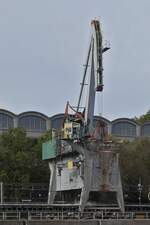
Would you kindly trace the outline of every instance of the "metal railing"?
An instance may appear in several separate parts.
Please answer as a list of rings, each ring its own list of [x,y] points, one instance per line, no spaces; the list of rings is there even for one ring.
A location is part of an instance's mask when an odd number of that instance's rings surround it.
[[[31,221],[35,220],[44,221],[49,220],[47,221],[60,220],[111,220],[137,220],[149,219],[150,221],[150,212],[123,212],[125,213],[117,212],[82,212],[84,213],[76,212],[31,212],[28,211],[27,213],[21,212],[0,212],[0,221],[9,220],[21,220],[25,219]]]

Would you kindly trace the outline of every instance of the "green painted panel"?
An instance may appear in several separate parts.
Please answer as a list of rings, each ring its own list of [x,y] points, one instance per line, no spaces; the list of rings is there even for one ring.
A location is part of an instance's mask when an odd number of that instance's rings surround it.
[[[48,141],[42,144],[42,160],[51,159],[56,157],[57,155],[57,144],[56,140],[51,140],[49,141]]]

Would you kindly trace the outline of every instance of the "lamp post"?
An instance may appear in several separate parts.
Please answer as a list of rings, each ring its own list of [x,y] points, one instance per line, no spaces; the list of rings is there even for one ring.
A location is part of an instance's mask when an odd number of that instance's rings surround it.
[[[149,185],[148,192],[148,199],[150,202],[150,187]]]
[[[141,177],[139,177],[139,182],[137,188],[137,189],[139,193],[138,199],[139,201],[139,205],[141,205],[141,198],[142,194],[143,186],[141,183]]]
[[[0,204],[3,204],[3,182],[0,182]]]

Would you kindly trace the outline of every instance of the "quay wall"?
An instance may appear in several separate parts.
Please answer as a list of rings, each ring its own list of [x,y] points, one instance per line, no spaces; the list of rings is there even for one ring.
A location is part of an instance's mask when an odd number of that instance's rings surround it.
[[[150,220],[146,219],[148,220],[144,220],[141,219],[137,220],[110,220],[112,221],[108,220],[105,220],[99,223],[99,225],[150,225]]]
[[[74,221],[26,221],[28,222],[20,221],[0,221],[0,225],[98,225],[100,224],[99,221],[90,221],[92,220],[86,221],[78,221],[72,220]]]
[[[27,222],[21,221],[4,221],[0,221],[0,225],[150,225],[150,220],[145,220],[139,219],[141,220],[112,220],[94,221],[89,220],[83,221],[74,221],[76,220],[70,221],[37,221],[25,221]]]

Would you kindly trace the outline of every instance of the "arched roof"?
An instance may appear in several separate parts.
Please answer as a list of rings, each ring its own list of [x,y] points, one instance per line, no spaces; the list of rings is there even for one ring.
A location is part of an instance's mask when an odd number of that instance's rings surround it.
[[[53,120],[56,119],[63,118],[64,117],[64,113],[59,113],[61,114],[56,114],[51,117],[49,118]],[[96,119],[101,120],[107,123],[110,123],[110,121],[104,117],[96,115],[95,114],[94,119]]]
[[[60,114],[56,114],[49,118],[52,120],[59,119],[59,118],[63,118],[64,117],[64,113],[58,113]]]
[[[9,128],[13,128],[14,126],[14,119],[16,116],[16,115],[9,111],[2,109],[0,109],[0,130],[8,130]]]
[[[10,111],[0,108],[0,113],[6,114],[7,115],[11,117],[15,117],[18,116]]]
[[[113,120],[111,123],[113,124],[121,122],[125,122],[132,123],[134,125],[138,125],[137,121],[136,123],[135,120],[127,118],[120,118]]]
[[[94,115],[94,119],[102,121],[107,124],[108,124],[112,123],[107,119],[104,117],[96,115],[95,117]]]
[[[53,116],[50,118],[51,122],[51,124],[52,128],[56,129],[60,129],[62,126],[63,121],[64,117],[64,114],[62,113],[58,114],[57,114]]]
[[[134,120],[126,118],[120,118],[118,119],[117,119],[113,121],[112,122],[112,132],[111,130],[112,135],[116,135],[122,137],[130,137],[135,138],[137,135],[137,130],[136,128],[137,124]]]
[[[45,132],[46,130],[46,122],[48,118],[48,117],[41,113],[40,113],[33,111],[27,111],[29,112],[25,112],[18,115],[19,119],[18,124],[19,127],[23,127],[26,131],[33,132]]]
[[[146,125],[150,125],[150,121],[148,121],[143,124],[140,126],[142,127]]]
[[[35,116],[40,117],[46,120],[47,119],[49,119],[48,116],[45,115],[45,114],[35,111],[28,111],[21,113],[17,116],[20,118],[28,116]]]

